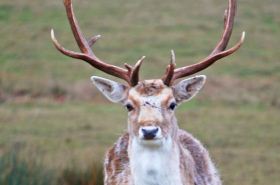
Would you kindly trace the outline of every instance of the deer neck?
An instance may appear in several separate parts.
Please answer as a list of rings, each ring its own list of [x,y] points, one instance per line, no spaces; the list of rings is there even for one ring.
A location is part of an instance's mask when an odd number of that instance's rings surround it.
[[[135,185],[182,185],[182,182],[180,174],[180,152],[178,143],[175,138],[170,137],[165,139],[161,145],[144,145],[139,143],[135,137],[130,139],[128,152],[129,154],[131,171],[133,180]]]

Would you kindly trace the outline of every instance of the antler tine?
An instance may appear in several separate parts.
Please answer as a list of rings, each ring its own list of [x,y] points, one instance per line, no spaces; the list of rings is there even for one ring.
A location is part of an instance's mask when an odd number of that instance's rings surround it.
[[[171,82],[179,78],[180,78],[194,74],[208,67],[214,63],[218,60],[229,55],[233,53],[240,48],[245,38],[245,32],[243,32],[241,37],[239,41],[231,48],[226,50],[226,48],[229,42],[233,27],[234,22],[234,18],[236,10],[236,0],[229,0],[229,4],[228,7],[225,12],[224,23],[224,31],[222,35],[221,39],[213,50],[209,56],[197,63],[192,65],[182,67],[174,70],[174,74],[172,79]]]
[[[242,32],[242,35],[240,39],[236,45],[229,49],[218,53],[207,58],[198,63],[180,68],[176,69],[174,72],[173,82],[176,79],[191,75],[203,70],[204,69],[208,67],[218,60],[227,56],[233,53],[240,48],[245,38],[245,32]]]
[[[95,36],[90,38],[89,41],[86,40],[79,26],[74,13],[72,4],[72,0],[64,0],[64,3],[67,15],[70,25],[72,31],[76,41],[80,49],[81,53],[68,50],[68,49],[63,48],[56,38],[52,29],[51,32],[51,37],[54,44],[57,49],[63,54],[73,58],[80,59],[85,61],[95,68],[96,68],[106,73],[122,79],[126,81],[130,86],[132,83],[137,85],[136,80],[139,79],[134,76],[138,75],[138,72],[140,66],[136,64],[134,68],[128,68],[130,67],[123,68],[109,64],[108,63],[101,60],[97,57],[91,49],[91,47],[100,37],[100,35]],[[130,78],[133,77],[133,80]],[[141,66],[141,61],[140,64]]]
[[[80,53],[68,50],[69,49],[66,49],[63,47],[61,45],[57,40],[55,36],[54,31],[55,30],[51,29],[51,38],[56,48],[63,54],[69,56],[73,58],[81,59],[85,60],[83,59],[87,57],[82,53]]]
[[[133,86],[137,85],[139,80],[139,70],[145,58],[145,56],[142,56],[137,62],[133,68],[132,67],[131,73],[130,80],[130,84]],[[128,65],[125,66],[128,67]],[[130,69],[131,69],[131,68],[129,65]]]
[[[81,51],[82,52],[90,55],[93,56],[93,53],[89,46],[87,41],[83,35],[83,34],[78,24],[78,22],[75,16],[72,4],[72,0],[64,0],[64,4],[66,11],[66,12],[70,25],[72,31],[76,41]]]
[[[228,9],[226,9],[224,13],[224,29],[226,29],[227,21],[228,13]]]
[[[90,47],[94,45],[98,40],[99,39],[101,38],[101,35],[97,35],[92,37],[88,40],[88,44]]]
[[[211,54],[215,54],[218,52],[225,50],[227,46],[231,36],[233,28],[234,23],[234,19],[236,12],[236,7],[237,5],[236,0],[229,0],[228,7],[225,11],[224,24],[224,31],[223,33],[220,41],[214,49]]]
[[[166,72],[163,78],[162,79],[165,85],[170,86],[171,83],[172,85],[172,79],[174,74],[174,70],[176,65],[175,60],[175,54],[174,50],[171,50],[171,58],[170,63],[167,68],[166,71]]]

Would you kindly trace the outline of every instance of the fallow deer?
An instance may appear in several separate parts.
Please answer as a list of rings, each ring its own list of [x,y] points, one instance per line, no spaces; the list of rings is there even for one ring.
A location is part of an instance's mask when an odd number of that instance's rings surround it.
[[[178,68],[175,68],[175,56],[173,50],[171,52],[171,61],[167,68],[163,77],[159,79],[139,81],[139,70],[144,58],[143,56],[133,67],[125,63],[125,68],[118,67],[107,63],[97,57],[91,49],[91,47],[100,37],[99,35],[86,40],[80,29],[74,14],[71,0],[64,0],[67,15],[73,34],[81,52],[76,52],[68,50],[62,47],[56,39],[52,29],[51,36],[55,47],[62,53],[73,58],[84,60],[92,66],[106,73],[125,80],[128,84],[122,84],[118,82],[95,76],[91,77],[93,83],[110,101],[124,105],[128,111],[128,127],[127,132],[123,134],[106,154],[104,165],[104,185],[220,185],[221,181],[218,173],[214,165],[209,156],[208,152],[200,142],[189,133],[178,128],[174,111],[179,104],[189,100],[196,95],[205,83],[206,77],[203,75],[196,76],[174,83],[178,79],[192,75],[208,67],[220,59],[233,53],[241,47],[245,37],[245,32],[243,32],[241,37],[237,44],[230,49],[226,49],[231,35],[233,26],[236,9],[236,0],[229,0],[229,5],[225,12],[224,21],[224,31],[219,42],[208,57],[195,64]]]

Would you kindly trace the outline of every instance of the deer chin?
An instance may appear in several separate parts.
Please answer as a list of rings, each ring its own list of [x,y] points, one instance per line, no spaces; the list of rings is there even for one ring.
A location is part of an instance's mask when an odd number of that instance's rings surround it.
[[[133,137],[131,141],[132,146],[136,147],[139,151],[139,148],[141,151],[146,149],[154,151],[155,150],[159,150],[171,148],[169,147],[172,146],[172,140],[171,136],[156,138],[148,140],[146,139],[141,138],[136,136],[137,137]]]
[[[146,139],[138,137],[136,137],[132,140],[134,140],[134,144],[138,143],[136,144],[142,148],[142,147],[145,148],[155,149],[160,148],[167,148],[165,147],[169,148],[166,146],[171,146],[172,144],[172,137],[170,136],[160,136],[162,137],[157,137],[153,139]]]
[[[144,145],[142,146],[153,147],[159,147],[163,145],[164,145],[165,141],[165,140],[164,138],[160,138],[148,139],[140,138],[139,140],[139,144]]]

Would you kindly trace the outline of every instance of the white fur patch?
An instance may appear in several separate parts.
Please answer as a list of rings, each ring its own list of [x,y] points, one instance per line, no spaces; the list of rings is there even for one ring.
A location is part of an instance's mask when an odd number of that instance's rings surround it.
[[[179,162],[179,152],[178,148],[173,145],[170,137],[163,141],[162,145],[158,146],[152,146],[142,145],[137,138],[133,138],[131,142],[130,158],[131,172],[134,179],[134,185],[182,185],[180,173]]]

